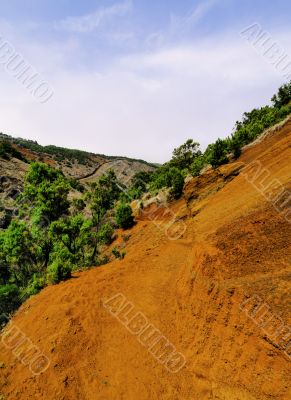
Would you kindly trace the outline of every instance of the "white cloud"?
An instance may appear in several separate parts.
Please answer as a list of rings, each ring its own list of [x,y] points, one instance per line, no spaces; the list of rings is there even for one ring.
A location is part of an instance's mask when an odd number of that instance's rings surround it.
[[[54,43],[44,49],[31,41],[24,43],[22,47],[24,52],[39,70],[45,72],[45,77],[54,88],[55,94],[51,101],[44,105],[38,104],[19,83],[0,67],[0,100],[1,118],[0,131],[37,140],[41,143],[86,149],[93,152],[124,155],[160,162],[168,160],[173,149],[190,137],[200,142],[205,146],[220,136],[230,134],[235,121],[240,118],[243,112],[266,103],[283,80],[279,72],[262,57],[247,43],[236,34],[228,34],[208,38],[195,43],[171,46],[155,51],[141,51],[135,54],[129,54],[110,61],[104,70],[97,72],[98,64],[87,70],[66,67],[65,58],[72,59],[78,56],[80,49],[74,42],[69,46]],[[284,47],[287,53],[291,53],[290,32],[277,32],[274,36]]]
[[[170,22],[168,28],[166,29],[151,33],[147,36],[145,40],[145,44],[147,48],[157,48],[161,47],[167,43],[170,43],[177,40],[177,38],[180,39],[187,35],[191,29],[209,13],[216,4],[217,4],[218,0],[204,0],[204,1],[197,4],[197,5],[184,15],[177,15],[171,12],[170,18]]]
[[[104,23],[115,17],[123,17],[131,10],[132,4],[132,0],[126,0],[121,3],[116,3],[109,7],[105,7],[97,9],[96,11],[88,15],[80,16],[75,17],[71,16],[64,19],[55,23],[56,29],[66,30],[67,31],[81,33],[91,32],[97,29]]]
[[[194,9],[186,19],[187,22],[191,23],[195,23],[197,22],[205,16],[213,7],[217,2],[217,0],[207,0],[209,1],[204,1],[198,4],[196,8],[194,8]]]
[[[205,17],[213,7],[217,4],[217,0],[205,0],[197,4],[197,6],[185,15],[183,16],[178,16],[174,14],[171,15],[171,27],[170,29],[173,34],[186,32],[188,30]]]

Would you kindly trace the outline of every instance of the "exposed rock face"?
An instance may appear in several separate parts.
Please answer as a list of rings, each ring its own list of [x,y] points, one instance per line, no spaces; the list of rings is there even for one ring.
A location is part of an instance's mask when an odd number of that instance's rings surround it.
[[[114,171],[117,177],[118,181],[122,182],[126,187],[130,184],[133,177],[137,172],[142,172],[152,171],[155,169],[154,167],[138,161],[131,161],[123,159],[118,160],[106,161],[99,167],[94,169],[92,173],[80,179],[80,182],[84,184],[89,183],[96,181],[107,171],[111,169]]]

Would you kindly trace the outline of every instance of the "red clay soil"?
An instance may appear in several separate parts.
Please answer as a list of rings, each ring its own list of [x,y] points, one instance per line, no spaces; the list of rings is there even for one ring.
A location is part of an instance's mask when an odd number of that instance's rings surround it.
[[[31,150],[20,146],[16,144],[13,144],[13,147],[18,151],[29,161],[39,161],[40,159],[40,155],[35,152]],[[42,163],[43,162],[53,167],[56,167],[56,162],[51,158],[47,156],[43,155],[42,159]]]
[[[131,237],[124,241],[126,258],[77,275],[69,281],[47,288],[24,304],[4,331],[0,348],[0,390],[5,400],[45,399],[50,400],[202,400],[206,399],[229,400],[266,399],[291,400],[290,302],[291,250],[290,200],[284,191],[279,200],[276,196],[282,188],[288,189],[291,171],[290,165],[291,123],[289,122],[277,133],[245,151],[238,163],[229,165],[186,183],[185,198],[172,205],[171,211],[181,220],[170,226],[166,216],[158,210],[141,219],[129,233]],[[105,301],[120,293],[133,305],[132,317],[139,311],[186,358],[186,364],[177,372],[155,358],[138,337],[125,326],[126,315],[115,318],[104,305]],[[32,375],[33,367],[21,357],[11,338],[18,328],[49,360],[49,367],[39,375]],[[175,227],[186,230],[181,238],[172,241]],[[254,178],[259,164],[265,180]]]

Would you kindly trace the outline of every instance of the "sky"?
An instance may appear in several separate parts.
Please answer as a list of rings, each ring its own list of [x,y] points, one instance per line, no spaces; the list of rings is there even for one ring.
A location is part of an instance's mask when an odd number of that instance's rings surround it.
[[[291,0],[279,0],[275,2],[264,0],[39,0],[0,0],[0,132],[35,140],[44,145],[53,144],[102,154],[127,156],[160,163],[170,159],[173,149],[191,137],[200,143],[203,149],[218,138],[230,135],[236,121],[240,119],[244,112],[270,103],[270,99],[280,85],[286,83],[286,77],[249,41],[240,33],[256,23],[268,34],[273,42],[278,43],[291,60],[290,22]],[[16,51],[53,89],[53,96],[43,104],[9,71],[1,55],[1,45],[8,41]]]

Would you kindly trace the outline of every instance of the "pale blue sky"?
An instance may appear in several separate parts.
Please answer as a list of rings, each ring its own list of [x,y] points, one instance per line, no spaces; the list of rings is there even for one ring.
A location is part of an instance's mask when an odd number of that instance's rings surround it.
[[[216,138],[230,134],[235,121],[246,111],[255,106],[266,104],[278,86],[284,83],[284,77],[249,44],[239,36],[243,28],[257,22],[291,55],[290,26],[291,1],[235,0],[116,0],[0,0],[0,37],[11,42],[15,48],[54,88],[55,94],[48,104],[39,104],[0,64],[0,131],[37,140],[43,144],[54,144],[114,155],[126,155],[158,162],[165,161],[170,158],[172,150],[189,137],[201,142],[204,147]]]

